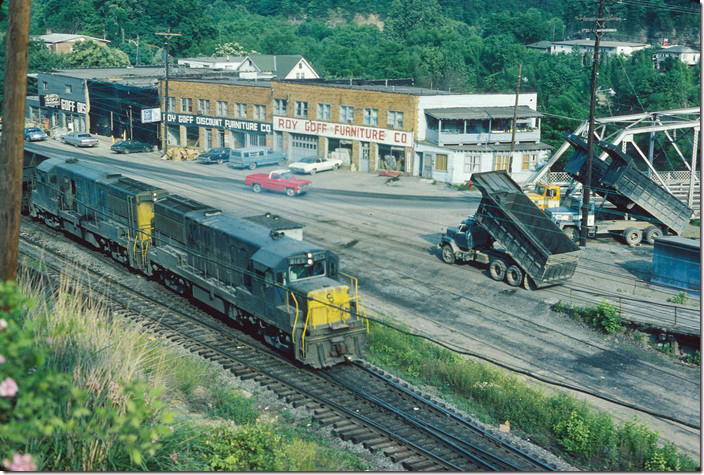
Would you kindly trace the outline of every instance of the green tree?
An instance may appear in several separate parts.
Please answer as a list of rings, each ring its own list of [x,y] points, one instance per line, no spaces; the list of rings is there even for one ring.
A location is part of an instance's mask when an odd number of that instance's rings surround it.
[[[384,32],[391,40],[403,40],[411,33],[417,30],[432,28],[441,24],[443,19],[437,0],[393,0],[384,24]]]
[[[66,54],[66,60],[69,66],[74,67],[103,67],[126,66],[130,65],[129,59],[123,51],[103,45],[93,41],[88,40],[86,41],[76,42],[73,47],[73,51]]]

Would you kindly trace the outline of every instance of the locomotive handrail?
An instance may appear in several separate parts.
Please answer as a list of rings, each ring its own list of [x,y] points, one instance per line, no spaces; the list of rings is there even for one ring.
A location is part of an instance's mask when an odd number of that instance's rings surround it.
[[[305,336],[308,323],[311,312],[311,305],[308,305],[307,313],[302,335],[302,351],[305,358]]]
[[[289,292],[294,301],[295,305],[295,312],[296,310],[292,331],[292,340],[295,345],[295,333],[299,312],[299,307],[298,302],[293,292]],[[287,309],[290,313],[290,307],[289,305],[289,309]],[[288,304],[288,298],[287,300],[287,306]]]

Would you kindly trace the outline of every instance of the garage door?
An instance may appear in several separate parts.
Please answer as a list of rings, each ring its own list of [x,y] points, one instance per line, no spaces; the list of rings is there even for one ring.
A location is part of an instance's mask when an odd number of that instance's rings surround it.
[[[291,134],[291,139],[289,161],[292,162],[296,161],[301,158],[308,156],[317,156],[318,152],[318,137],[316,136],[296,134]]]

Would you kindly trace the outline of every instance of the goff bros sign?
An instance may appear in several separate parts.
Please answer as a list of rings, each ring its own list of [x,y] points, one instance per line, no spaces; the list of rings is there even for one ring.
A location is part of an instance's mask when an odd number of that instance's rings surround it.
[[[413,133],[400,131],[347,124],[325,122],[274,116],[273,120],[274,130],[313,135],[318,135],[327,137],[351,140],[357,140],[365,142],[373,142],[402,147],[413,147]]]
[[[259,122],[243,120],[211,117],[185,114],[166,113],[166,122],[170,124],[176,124],[188,126],[211,127],[222,128],[237,131],[242,131],[263,134],[272,134],[272,123]]]

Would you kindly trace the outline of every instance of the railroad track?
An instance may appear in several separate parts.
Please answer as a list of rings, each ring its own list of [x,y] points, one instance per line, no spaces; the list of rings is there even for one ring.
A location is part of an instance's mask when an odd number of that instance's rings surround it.
[[[24,235],[20,252],[32,260],[43,262],[44,272],[26,264],[27,271],[44,276],[52,283],[68,278],[72,288],[89,300],[99,297],[109,314],[141,324],[148,330],[218,364],[241,379],[252,379],[295,407],[304,406],[313,413],[313,419],[323,426],[332,426],[332,431],[342,439],[361,444],[372,452],[379,452],[410,471],[553,471],[549,465],[509,445],[462,418],[442,405],[390,378],[381,371],[363,362],[335,367],[322,371],[315,371],[296,363],[229,327],[181,298],[164,290],[164,298],[156,298],[134,289],[116,279],[92,269],[77,269],[71,265],[71,258]],[[123,273],[129,272],[102,255],[98,260]],[[41,226],[35,225],[37,230],[56,238]]]

